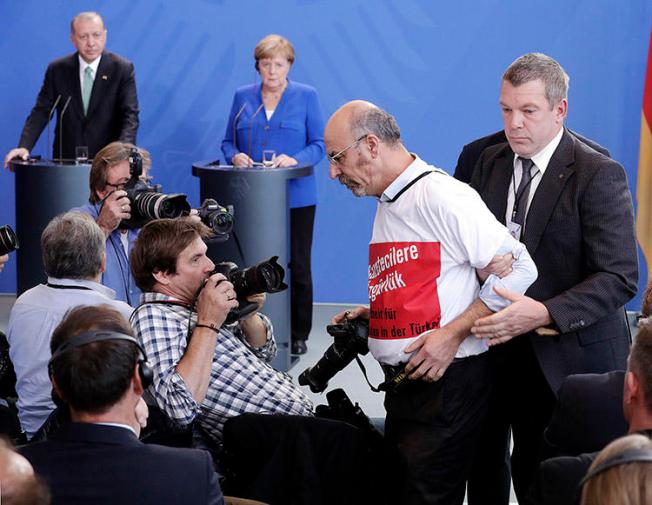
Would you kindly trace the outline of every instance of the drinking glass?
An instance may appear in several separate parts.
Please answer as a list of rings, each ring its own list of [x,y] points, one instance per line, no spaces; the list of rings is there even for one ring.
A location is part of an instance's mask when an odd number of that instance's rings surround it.
[[[76,146],[75,149],[75,158],[77,163],[84,163],[88,161],[88,147],[86,146]]]
[[[275,151],[273,150],[263,150],[262,156],[262,160],[263,166],[268,167],[272,167],[275,160]]]

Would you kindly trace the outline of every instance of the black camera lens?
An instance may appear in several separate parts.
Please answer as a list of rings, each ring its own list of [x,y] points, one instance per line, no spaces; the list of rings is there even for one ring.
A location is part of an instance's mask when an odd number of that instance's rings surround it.
[[[141,217],[149,220],[167,218],[177,218],[186,215],[190,212],[190,206],[186,199],[186,195],[180,194],[175,194],[169,195],[153,192],[144,191],[135,195],[134,202],[135,212]]]
[[[0,227],[0,255],[5,255],[19,248],[18,240],[16,235],[12,228],[8,225]]]
[[[229,275],[229,280],[234,286],[238,298],[243,299],[251,295],[259,293],[274,293],[282,291],[286,289],[287,285],[283,282],[285,271],[277,262],[279,256],[274,256],[268,260],[248,268],[240,270],[232,270]]]
[[[211,228],[218,238],[222,238],[227,239],[229,234],[232,230],[234,222],[233,221],[233,217],[227,209],[223,207],[214,199],[205,199],[201,206],[198,210],[198,214],[203,223]]]
[[[343,369],[359,354],[364,355],[368,353],[368,322],[360,319],[345,320],[341,324],[327,325],[327,332],[334,337],[334,342],[314,366],[303,371],[298,378],[299,385],[309,386],[313,393],[321,393],[327,388],[329,380],[336,374]]]

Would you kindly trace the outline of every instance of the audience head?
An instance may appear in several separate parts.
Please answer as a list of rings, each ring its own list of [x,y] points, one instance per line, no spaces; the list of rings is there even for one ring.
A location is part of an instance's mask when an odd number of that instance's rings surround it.
[[[642,429],[652,429],[652,319],[644,319],[639,322],[639,329],[631,349],[628,361],[628,368],[625,378],[623,401],[623,408],[626,419],[630,425],[630,431],[636,431]]]
[[[377,165],[382,165],[384,154],[404,150],[400,140],[400,129],[394,117],[384,110],[369,102],[357,100],[345,104],[332,115],[325,128],[325,140],[330,166],[330,175],[332,179],[337,179],[357,196],[379,196],[388,185],[387,174]]]
[[[52,356],[49,367],[50,376],[57,395],[70,406],[72,412],[94,414],[101,414],[106,412],[130,393],[134,396],[134,406],[142,393],[142,386],[138,370],[144,364],[139,362],[145,358],[135,341],[112,339],[96,341],[84,344],[78,336],[100,333],[115,333],[134,338],[130,325],[118,311],[106,305],[98,306],[82,306],[71,309],[53,332],[51,343]]]
[[[107,32],[103,20],[99,14],[95,12],[81,12],[72,19],[70,27],[71,31],[70,37],[73,44],[82,58],[86,63],[90,63],[101,56],[105,46]]]
[[[32,467],[26,458],[14,451],[5,440],[0,439],[0,502],[4,505],[46,505],[50,503],[50,497],[48,489],[45,485],[35,474]]]
[[[116,190],[124,189],[124,184],[130,180],[130,168],[128,159],[132,148],[137,148],[143,160],[143,173],[142,178],[146,178],[148,171],[151,166],[151,158],[150,154],[146,149],[139,147],[127,142],[116,141],[109,144],[100,150],[95,156],[91,167],[89,183],[90,189],[90,194],[89,199],[91,203],[97,203],[101,201],[110,193]]]
[[[71,211],[60,215],[51,220],[41,235],[41,245],[44,268],[47,275],[51,277],[63,279],[93,279],[98,280],[105,267],[105,235],[93,219],[87,214]]]
[[[646,436],[638,434],[632,434],[615,440],[605,447],[596,457],[583,481],[581,505],[647,505],[652,503],[652,441]]]
[[[511,64],[503,75],[500,97],[504,128],[510,146],[515,153],[523,157],[530,158],[542,150],[557,135],[563,124],[567,111],[568,76],[558,62],[546,55],[539,53],[530,53],[520,57]]]
[[[204,239],[211,236],[211,230],[203,224],[186,218],[162,219],[149,222],[141,230],[132,249],[130,263],[133,276],[138,287],[144,292],[159,292],[190,301],[214,267],[213,263],[206,255],[207,248]]]

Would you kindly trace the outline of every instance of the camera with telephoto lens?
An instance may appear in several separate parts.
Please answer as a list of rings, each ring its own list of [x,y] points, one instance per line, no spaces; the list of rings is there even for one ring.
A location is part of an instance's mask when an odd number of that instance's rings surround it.
[[[142,157],[137,148],[131,148],[128,159],[130,168],[130,179],[124,186],[131,208],[131,218],[127,220],[122,220],[119,227],[123,229],[130,229],[139,228],[151,220],[163,218],[177,218],[190,213],[191,208],[185,194],[174,194],[170,195],[162,194],[160,185],[151,186],[140,179],[143,172]]]
[[[8,225],[3,225],[5,226],[0,227],[0,256],[8,254],[19,248],[19,243],[16,235],[12,228]]]
[[[230,311],[225,321],[226,324],[231,324],[249,315],[257,310],[257,304],[247,301],[247,297],[260,293],[276,293],[286,290],[288,286],[284,282],[285,271],[277,261],[279,256],[274,256],[267,260],[245,269],[239,269],[234,262],[225,262],[217,264],[212,274],[221,273],[233,284],[239,304],[237,308]]]
[[[367,320],[359,319],[344,319],[341,324],[327,325],[327,332],[334,338],[334,342],[314,366],[303,371],[298,378],[299,385],[309,386],[313,393],[321,393],[327,388],[329,380],[336,374],[343,369],[359,354],[366,355],[369,351],[367,342],[369,329]]]
[[[161,193],[161,185],[150,186],[140,179],[143,172],[141,155],[137,148],[131,148],[128,159],[130,168],[130,178],[124,187],[131,206],[131,218],[127,220],[122,220],[118,228],[129,229],[139,228],[151,220],[165,218],[176,218],[189,215],[191,210],[186,194],[172,194],[168,195]],[[214,240],[223,241],[228,239],[233,226],[233,218],[230,212],[212,199],[206,199],[197,211],[201,221],[212,229],[215,234]]]

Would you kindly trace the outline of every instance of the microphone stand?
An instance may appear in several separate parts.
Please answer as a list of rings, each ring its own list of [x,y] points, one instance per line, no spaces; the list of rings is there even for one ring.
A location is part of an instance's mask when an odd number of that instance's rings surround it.
[[[246,106],[246,101],[239,110],[235,117],[234,116],[233,127],[233,143],[235,148],[239,151],[238,145],[237,142],[237,124],[241,115],[243,112]],[[231,160],[226,160],[227,165],[228,164],[232,164],[234,162]]]
[[[54,148],[50,143],[51,133],[51,121],[55,110],[57,106],[61,99],[61,95],[59,94],[56,99],[53,106],[50,110],[48,115],[47,130],[47,150],[51,150],[51,158],[53,158],[53,154]]]
[[[59,143],[59,162],[63,161],[62,155],[63,137],[63,131],[64,133],[63,125],[63,121],[64,115],[68,107],[71,100],[71,96],[69,96],[65,103],[59,116],[59,126],[60,130]]]
[[[250,120],[249,142],[248,151],[247,155],[252,161],[252,165],[253,163],[253,159],[251,158],[252,146],[253,135],[254,119],[263,107],[264,103],[261,103],[260,105],[252,116]]]

